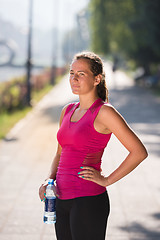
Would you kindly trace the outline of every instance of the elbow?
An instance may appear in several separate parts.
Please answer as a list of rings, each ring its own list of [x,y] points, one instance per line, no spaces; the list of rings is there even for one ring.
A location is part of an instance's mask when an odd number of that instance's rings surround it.
[[[148,153],[146,149],[146,153],[144,159],[146,159],[148,157]]]
[[[137,163],[139,164],[148,157],[148,153],[145,147],[141,148],[139,148],[135,149],[134,153],[133,153],[135,157],[136,160],[137,158]]]
[[[141,156],[141,162],[147,158],[148,157],[148,153],[145,147],[142,152],[141,150],[140,158]]]

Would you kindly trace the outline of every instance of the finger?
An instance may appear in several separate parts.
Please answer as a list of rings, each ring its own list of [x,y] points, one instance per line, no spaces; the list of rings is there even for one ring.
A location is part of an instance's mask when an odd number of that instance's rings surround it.
[[[87,172],[92,173],[96,171],[95,169],[84,169],[79,173]]]
[[[43,200],[46,196],[46,192],[45,191],[41,191],[39,192],[39,196],[41,200],[42,202]]]
[[[45,202],[46,200],[45,196],[44,198],[41,198],[41,203],[42,201]]]
[[[89,170],[85,169],[87,170],[84,170],[78,173],[78,174],[87,173],[92,173],[94,171]]]
[[[96,170],[92,167],[86,166],[81,167],[82,170],[89,170],[93,171]]]
[[[85,170],[83,171],[78,173],[79,177],[80,176],[88,174],[88,175],[92,175],[95,174],[91,171]]]
[[[95,182],[94,178],[90,176],[81,176],[82,179],[90,181]]]
[[[84,178],[93,178],[93,174],[87,173],[86,173],[82,175],[79,175],[79,177]]]

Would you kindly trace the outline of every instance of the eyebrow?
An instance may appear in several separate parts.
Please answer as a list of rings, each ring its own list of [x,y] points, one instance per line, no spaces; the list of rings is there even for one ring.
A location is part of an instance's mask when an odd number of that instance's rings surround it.
[[[87,73],[87,72],[83,70],[80,70],[76,72],[82,72]],[[72,71],[73,72],[75,70],[70,70],[70,73]]]

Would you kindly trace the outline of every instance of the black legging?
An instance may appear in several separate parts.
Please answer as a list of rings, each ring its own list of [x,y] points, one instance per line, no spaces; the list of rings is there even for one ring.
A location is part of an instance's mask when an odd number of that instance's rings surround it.
[[[56,210],[57,220],[55,225],[56,231],[57,240],[105,240],[105,235],[106,231],[107,221],[110,209],[109,200],[107,192],[103,192],[105,193],[99,195],[86,197],[81,197],[73,199],[65,200],[56,199]]]

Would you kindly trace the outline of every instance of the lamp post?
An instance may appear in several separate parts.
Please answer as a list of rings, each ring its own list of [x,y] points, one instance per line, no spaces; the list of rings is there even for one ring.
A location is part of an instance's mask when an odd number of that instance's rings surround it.
[[[60,12],[59,13],[60,7],[60,0],[54,3],[53,10],[53,41],[52,58],[51,73],[50,80],[50,84],[53,85],[54,85],[57,75],[57,68],[58,60],[58,56],[59,50],[58,52],[59,45],[58,43],[60,39],[59,38],[59,24],[60,16],[59,18]],[[55,23],[56,23],[56,27],[54,28]]]
[[[32,20],[33,4],[33,0],[29,0],[29,18],[28,35],[28,42],[27,59],[26,66],[27,70],[27,74],[26,72],[27,77],[26,81],[27,87],[27,91],[26,102],[28,106],[31,106],[31,84],[30,80],[31,76],[31,72],[32,62],[31,63],[32,53],[31,45],[32,37]]]

